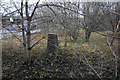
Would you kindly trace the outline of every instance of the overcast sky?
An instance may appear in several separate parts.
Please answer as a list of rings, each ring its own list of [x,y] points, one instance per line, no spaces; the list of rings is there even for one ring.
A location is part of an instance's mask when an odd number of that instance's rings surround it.
[[[101,1],[106,2],[110,1],[108,2],[115,2],[120,1],[120,0],[40,0],[40,4],[43,2],[66,2],[64,1],[71,2],[94,2],[92,1],[96,2],[100,2]],[[0,0],[0,4],[2,2],[9,2],[16,1],[14,2],[18,1],[16,2],[21,2],[21,0]],[[39,0],[28,0],[29,2],[29,4],[35,3]],[[12,8],[13,12],[15,9],[16,8]],[[3,11],[1,8],[0,13]],[[10,3],[11,5],[8,6],[12,6],[12,4]],[[22,0],[25,1],[27,0]]]
[[[28,3],[36,2],[39,0],[27,0],[30,2]],[[2,0],[2,2],[8,2],[13,1],[11,0]],[[20,2],[21,0],[12,0],[14,1]],[[45,0],[40,0],[40,2],[44,1]],[[26,0],[24,0],[24,1],[25,1]]]
[[[62,2],[66,1],[71,2],[116,2],[120,1],[120,0],[44,0],[40,0],[40,2],[61,2],[62,1]],[[30,3],[39,1],[37,0],[29,0]],[[7,2],[5,1],[9,2],[11,0],[0,0],[4,2],[4,1]],[[13,0],[16,1],[22,1],[20,0]],[[24,0],[24,1],[25,1],[26,0]]]

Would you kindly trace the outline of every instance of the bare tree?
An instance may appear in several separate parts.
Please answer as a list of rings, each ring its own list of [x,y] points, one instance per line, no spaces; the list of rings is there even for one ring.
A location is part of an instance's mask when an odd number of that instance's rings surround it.
[[[25,6],[24,4],[24,0],[21,0],[21,1],[20,5],[21,4],[19,9],[17,5],[13,0],[12,0],[14,6],[16,10],[9,13],[8,14],[8,11],[6,15],[10,14],[15,13],[17,12],[21,17],[22,28],[18,27],[22,30],[22,36],[23,40],[19,40],[21,39],[18,37],[13,33],[9,30],[23,45],[24,49],[23,56],[26,62],[27,61],[31,59],[31,55],[30,52],[33,47],[37,45],[36,44],[40,42],[41,40],[41,39],[37,41],[37,42],[32,45],[31,44],[31,22],[35,12],[40,1],[41,0],[38,0],[34,7],[32,12],[31,13],[30,15],[29,8],[30,8],[28,4],[28,0],[25,1]],[[25,18],[23,17],[26,17],[27,23],[27,29],[26,31],[24,23],[25,19],[24,21]],[[5,11],[6,8],[3,7]],[[5,25],[4,28],[6,28]],[[24,13],[25,10],[25,15]]]
[[[86,41],[89,41],[90,36],[92,32],[99,31],[104,31],[104,29],[107,30],[111,30],[112,32],[112,28],[114,23],[113,19],[113,15],[111,15],[110,11],[114,11],[114,9],[113,4],[115,3],[109,3],[105,2],[107,3],[101,3],[103,2],[100,3],[95,3],[93,2],[89,3],[83,3],[83,13],[87,15],[84,15],[84,22],[85,20],[84,25],[85,26],[84,29],[85,27]],[[106,22],[105,24],[103,23]]]

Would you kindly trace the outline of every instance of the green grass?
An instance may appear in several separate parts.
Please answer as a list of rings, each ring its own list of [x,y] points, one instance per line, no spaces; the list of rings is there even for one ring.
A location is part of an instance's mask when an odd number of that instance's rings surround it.
[[[66,49],[71,50],[76,50],[76,46],[78,48],[82,51],[91,52],[95,52],[99,50],[104,52],[106,51],[110,52],[106,43],[105,36],[102,36],[98,34],[93,32],[91,35],[90,40],[91,41],[86,43],[85,40],[84,36],[85,38],[84,30],[82,30],[80,32],[82,38],[83,36],[83,39],[81,38],[78,39],[78,41],[73,43],[74,42],[70,41],[69,37],[67,37],[67,45]],[[9,49],[14,49],[16,50],[17,48],[19,52],[19,48],[22,48],[22,44],[15,38],[9,38],[7,39],[3,39],[2,42],[3,46],[2,47],[3,51],[4,49],[11,50]],[[43,39],[37,46],[33,48],[33,52],[35,49],[36,51],[41,50],[45,50],[47,45],[47,38],[45,39]],[[60,45],[60,48],[64,49],[65,39],[64,33],[62,37],[58,36],[58,38],[58,39],[60,42],[59,47]],[[48,37],[47,36],[47,34],[43,35],[40,35],[35,39],[32,41],[30,41],[34,43],[36,42],[44,36]],[[32,38],[37,34],[33,35],[30,37]],[[59,35],[61,33],[57,34]],[[22,37],[19,38],[22,39]]]
[[[58,35],[62,35],[62,37],[60,36],[58,36],[58,40],[60,41],[60,44],[59,44],[61,52],[57,54],[57,56],[60,59],[54,59],[57,57],[52,54],[51,55],[46,53],[47,42],[47,38],[42,40],[38,45],[33,48],[31,52],[32,54],[33,60],[34,65],[31,65],[34,67],[33,70],[32,75],[36,76],[37,73],[39,73],[43,75],[38,76],[42,78],[46,75],[50,75],[47,73],[51,72],[51,68],[50,70],[48,67],[48,64],[55,64],[51,67],[55,68],[53,69],[52,70],[56,72],[55,74],[53,75],[56,76],[57,74],[56,73],[63,72],[63,71],[68,70],[65,72],[71,74],[69,75],[73,75],[76,73],[78,74],[77,70],[76,71],[72,70],[70,71],[71,66],[68,65],[76,66],[72,69],[76,69],[76,67],[81,66],[81,64],[78,64],[84,60],[84,58],[81,54],[82,50],[83,51],[87,58],[89,64],[93,65],[94,63],[101,62],[101,60],[106,61],[110,60],[112,62],[107,62],[107,64],[105,64],[101,67],[111,67],[111,69],[114,68],[114,58],[113,58],[109,55],[111,52],[108,47],[105,41],[105,37],[97,34],[93,32],[90,38],[90,42],[85,42],[85,38],[84,30],[81,30],[80,33],[83,38],[80,38],[75,42],[70,41],[69,37],[67,37],[67,46],[65,49],[64,45],[65,41],[65,37],[63,33],[58,33]],[[21,43],[15,38],[9,38],[7,39],[3,39],[2,41],[3,45],[2,47],[3,51],[2,55],[4,59],[3,60],[3,70],[5,75],[3,76],[14,73],[14,70],[20,70],[18,69],[21,65],[22,67],[22,54],[19,53],[22,53],[22,48],[23,48]],[[44,36],[48,37],[47,36],[47,34],[46,34],[39,35],[37,39],[32,41],[33,42],[35,42],[42,38]],[[76,57],[76,53],[80,54],[80,56],[78,57]],[[91,71],[87,73],[92,75],[92,71]],[[38,69],[39,67],[36,66],[42,66],[41,67],[43,68]],[[26,78],[29,76],[24,76],[23,74],[24,77],[22,78]],[[30,36],[33,38],[35,35]],[[12,73],[8,73],[9,70]],[[68,55],[71,54],[72,54],[72,56]],[[51,58],[51,56],[54,56],[54,57]],[[63,64],[61,64],[61,60],[62,62]],[[65,62],[66,64],[65,66],[64,64]],[[98,64],[95,66],[99,66]],[[11,65],[10,67],[7,65]],[[63,67],[63,70],[62,69],[61,67]],[[23,38],[21,37],[20,37],[21,39]],[[80,62],[75,62],[78,61]],[[26,73],[27,75],[27,70]],[[84,65],[83,67],[85,67]],[[109,65],[110,64],[112,65]],[[39,70],[41,71],[38,71]]]

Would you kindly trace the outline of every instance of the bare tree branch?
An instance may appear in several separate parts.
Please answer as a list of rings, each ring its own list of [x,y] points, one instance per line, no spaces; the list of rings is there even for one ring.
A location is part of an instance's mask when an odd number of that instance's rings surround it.
[[[21,15],[20,9],[17,8],[17,6],[13,0],[12,1],[19,14]],[[21,8],[22,8],[22,7],[21,6]]]
[[[112,55],[118,59],[120,59],[115,53],[112,48],[109,42],[108,43],[108,38],[106,42],[108,46],[112,53]]]
[[[38,0],[35,7],[34,8],[34,9],[30,17],[32,18],[35,12],[36,8],[37,8],[40,1],[41,0]]]
[[[5,27],[2,27],[9,31],[12,35],[18,39],[18,41],[20,41],[23,45],[23,43],[20,38],[18,38],[15,34]]]
[[[29,48],[31,49],[35,46],[42,40],[46,37],[43,37],[43,38],[39,40],[34,44]]]
[[[84,53],[82,51],[82,54],[84,58],[87,63],[87,64],[94,72],[99,78],[101,80],[102,80],[100,76],[97,72],[89,63]]]

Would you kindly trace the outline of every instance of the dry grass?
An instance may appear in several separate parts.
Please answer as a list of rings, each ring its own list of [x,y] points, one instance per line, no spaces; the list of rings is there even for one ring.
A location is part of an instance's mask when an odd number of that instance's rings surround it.
[[[78,41],[73,43],[74,42],[70,41],[69,37],[67,38],[68,40],[66,49],[64,46],[65,41],[65,38],[64,33],[59,32],[58,34],[58,38],[60,42],[59,47],[67,52],[62,52],[62,50],[60,54],[58,54],[56,55],[60,58],[56,59],[54,58],[57,58],[53,56],[53,58],[49,57],[49,54],[45,54],[47,43],[47,38],[42,40],[38,45],[33,48],[31,52],[33,56],[32,57],[33,62],[32,65],[29,66],[31,70],[27,70],[26,65],[23,65],[22,60],[22,54],[18,54],[21,53],[22,53],[22,45],[16,38],[12,38],[4,39],[2,40],[3,46],[2,45],[3,52],[2,57],[3,55],[3,72],[4,77],[9,76],[7,75],[12,76],[11,74],[14,74],[14,76],[19,75],[20,77],[22,76],[23,78],[27,76],[27,77],[32,74],[33,77],[37,76],[35,72],[39,73],[38,77],[39,75],[44,74],[43,75],[42,78],[45,75],[49,76],[48,71],[49,70],[51,70],[52,69],[47,68],[50,67],[47,65],[55,64],[50,68],[54,68],[52,70],[54,70],[55,72],[56,73],[52,75],[54,76],[58,75],[57,72],[58,71],[63,72],[59,74],[65,75],[63,73],[71,75],[79,74],[78,73],[76,69],[77,69],[76,67],[82,66],[83,68],[83,74],[85,71],[87,75],[92,73],[84,70],[87,70],[85,66],[87,65],[83,65],[79,64],[83,60],[85,59],[80,55],[79,57],[76,57],[76,55],[69,55],[68,57],[68,54],[73,54],[80,53],[80,51],[84,51],[89,63],[90,64],[92,65],[93,64],[99,67],[99,63],[97,64],[95,63],[100,62],[100,64],[102,59],[103,63],[105,61],[107,61],[107,65],[106,62],[102,67],[106,68],[107,67],[105,66],[110,67],[111,72],[110,70],[109,72],[115,73],[111,70],[114,68],[114,61],[110,60],[115,58],[111,58],[108,54],[110,53],[110,51],[105,41],[105,37],[97,34],[93,32],[90,38],[90,42],[86,43],[84,37],[84,31],[81,30],[80,33],[82,38],[84,39],[78,39]],[[31,41],[34,42],[34,43],[40,39],[44,36],[48,37],[47,36],[47,34],[41,34],[35,40]],[[35,34],[31,36],[32,38],[37,34]],[[20,71],[22,74],[18,74]],[[24,71],[26,69],[25,73],[23,73]],[[106,74],[109,76],[112,76],[108,74]],[[20,37],[21,39],[23,38],[21,37]],[[57,66],[58,64],[59,66],[59,67]],[[74,68],[71,67],[75,66],[74,67]],[[61,68],[62,66],[63,68],[63,69]],[[62,60],[62,65],[61,63]],[[57,59],[57,63],[56,61]],[[24,67],[25,69],[23,69]],[[108,69],[106,70],[108,71]],[[29,71],[29,73],[27,72]],[[115,42],[116,44],[116,41]]]
[[[86,43],[84,38],[85,36],[84,32],[82,29],[80,32],[81,37],[83,37],[83,40],[82,38],[78,39],[78,41],[74,43],[72,41],[71,42],[69,37],[66,39],[68,40],[66,49],[69,51],[69,50],[72,51],[77,51],[76,47],[80,49],[81,51],[92,52],[97,52],[98,50],[102,52],[102,53],[106,52],[110,52],[106,43],[105,36],[102,36],[98,34],[93,32],[90,38],[90,42],[88,43]],[[2,48],[3,50],[7,50],[12,49],[10,48],[17,50],[15,49],[20,49],[22,48],[22,44],[15,38],[6,38],[8,39],[3,39],[2,42],[2,46],[3,44]],[[47,34],[39,34],[41,35],[36,34],[32,34],[31,38],[33,38],[37,35],[39,36],[35,39],[30,42],[34,43],[36,42],[44,36],[46,37],[46,39],[43,39],[37,46],[33,48],[33,52],[36,50],[45,50],[47,45],[47,38]],[[60,41],[60,45],[59,43],[60,48],[64,49],[65,38],[64,33],[60,32],[58,32],[58,40]],[[116,42],[116,40],[114,44],[118,43]],[[22,37],[19,38],[22,39]]]

